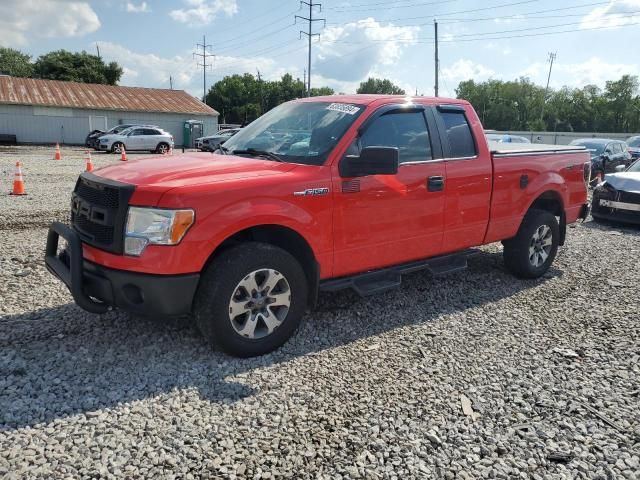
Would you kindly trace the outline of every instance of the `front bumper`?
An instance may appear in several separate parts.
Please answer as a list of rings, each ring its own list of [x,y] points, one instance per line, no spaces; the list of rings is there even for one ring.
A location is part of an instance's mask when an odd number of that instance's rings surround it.
[[[594,194],[592,216],[596,218],[615,222],[619,222],[635,224],[640,224],[640,203],[630,202],[626,200],[620,201],[617,196],[608,196],[604,198],[598,194]]]
[[[70,228],[58,222],[54,222],[49,228],[45,257],[45,262],[48,270],[60,279],[69,289],[77,305],[90,313],[104,313],[114,307],[139,315],[177,316],[190,313],[193,300],[199,281],[200,274],[172,275],[156,275],[111,269],[84,260],[82,252],[82,243],[78,234]],[[57,250],[60,236],[67,241],[67,248],[59,254]]]

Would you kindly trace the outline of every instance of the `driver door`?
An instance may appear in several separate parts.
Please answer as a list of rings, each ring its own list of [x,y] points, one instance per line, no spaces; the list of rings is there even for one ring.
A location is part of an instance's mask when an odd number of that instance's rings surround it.
[[[363,124],[364,130],[347,151],[348,155],[358,155],[360,150],[367,146],[395,147],[399,149],[399,165],[397,175],[373,175],[355,178],[333,177],[334,201],[334,276],[342,276],[437,255],[442,248],[445,184],[445,169],[438,137],[429,133],[436,132],[431,112],[420,106],[411,108],[388,106],[375,113]]]

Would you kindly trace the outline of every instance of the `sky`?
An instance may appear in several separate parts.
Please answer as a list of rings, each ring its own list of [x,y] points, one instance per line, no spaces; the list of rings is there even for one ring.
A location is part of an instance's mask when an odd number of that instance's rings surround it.
[[[313,9],[313,17],[326,20],[313,22],[312,57],[312,87],[329,86],[341,93],[354,93],[359,83],[371,76],[388,78],[411,94],[434,95],[434,20],[439,21],[440,95],[454,97],[457,84],[462,80],[513,79],[526,76],[539,85],[546,85],[550,52],[556,53],[549,86],[556,88],[596,84],[602,88],[607,80],[617,80],[624,74],[640,75],[640,0],[483,0],[325,0]],[[0,45],[19,49],[34,56],[57,49],[96,52],[97,46],[105,61],[116,61],[125,69],[120,85],[167,88],[183,89],[201,98],[203,89],[202,57],[193,57],[206,36],[208,63],[213,64],[206,71],[206,89],[228,74],[259,71],[263,79],[276,79],[287,72],[301,79],[307,66],[307,37],[299,32],[308,29],[307,21],[294,16],[309,17],[309,7],[296,0],[0,0]]]

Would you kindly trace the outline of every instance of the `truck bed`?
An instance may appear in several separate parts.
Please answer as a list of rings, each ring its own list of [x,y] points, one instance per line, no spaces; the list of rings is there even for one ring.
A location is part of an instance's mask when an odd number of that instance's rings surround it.
[[[516,143],[511,143],[491,142],[488,143],[491,154],[502,155],[507,155],[511,154],[515,155],[528,154],[541,154],[562,153],[580,151],[586,151],[585,147],[581,146],[561,145],[536,144]]]

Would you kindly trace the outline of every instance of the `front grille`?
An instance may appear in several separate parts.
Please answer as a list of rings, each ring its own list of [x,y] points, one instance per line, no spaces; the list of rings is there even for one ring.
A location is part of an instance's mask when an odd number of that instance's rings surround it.
[[[74,216],[72,215],[74,226],[77,230],[86,235],[91,237],[92,240],[99,244],[107,245],[113,241],[114,233],[114,227],[101,225],[92,222],[86,218],[81,216]]]
[[[100,206],[111,209],[118,209],[119,205],[119,194],[117,189],[109,187],[104,187],[95,185],[91,185],[85,181],[81,181],[77,184],[76,194],[85,200]]]
[[[71,221],[72,226],[85,243],[115,253],[122,253],[123,245],[123,237],[129,200],[134,190],[133,186],[99,177],[93,174],[85,172],[79,178],[72,196]]]
[[[627,203],[640,204],[640,193],[637,193],[621,191],[619,193],[619,199],[618,201],[625,203]]]

